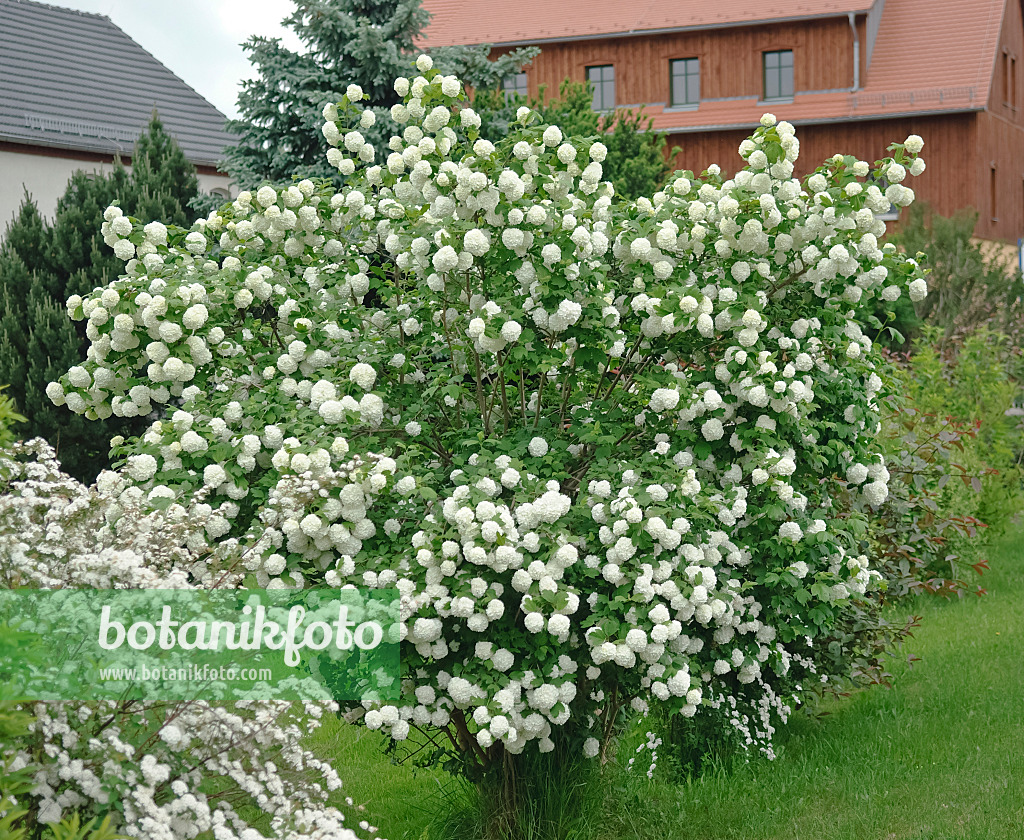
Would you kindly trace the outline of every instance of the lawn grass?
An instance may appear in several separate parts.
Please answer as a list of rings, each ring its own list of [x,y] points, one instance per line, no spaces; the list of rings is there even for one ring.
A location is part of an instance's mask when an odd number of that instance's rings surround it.
[[[384,753],[385,737],[362,726],[349,725],[335,717],[325,716],[323,726],[310,737],[307,745],[318,755],[329,759],[343,781],[343,788],[331,797],[331,802],[350,815],[354,813],[344,800],[350,797],[359,809],[358,818],[367,820],[388,840],[420,840],[426,826],[437,818],[440,803],[456,795],[461,783],[439,770],[429,770],[394,764]]]
[[[878,687],[823,702],[814,716],[797,714],[780,740],[777,760],[714,767],[678,786],[662,776],[650,783],[643,774],[612,773],[605,813],[570,836],[595,840],[894,840],[1020,840],[1024,833],[1024,530],[1019,526],[989,551],[991,571],[983,579],[989,594],[951,602],[924,598],[900,608],[922,616],[922,624],[904,650],[921,658],[911,666],[894,660],[892,689]],[[444,775],[393,766],[380,754],[378,737],[361,729],[333,723],[315,737],[323,755],[334,756],[348,795],[366,806],[366,815],[388,840],[447,836],[437,817]],[[464,832],[458,840],[475,840]]]

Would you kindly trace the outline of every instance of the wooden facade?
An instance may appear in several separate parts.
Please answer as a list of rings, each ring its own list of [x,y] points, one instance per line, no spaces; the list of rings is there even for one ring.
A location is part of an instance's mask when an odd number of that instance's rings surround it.
[[[909,182],[921,200],[927,201],[941,214],[950,215],[962,207],[979,207],[982,198],[974,188],[978,182],[962,176],[954,178],[950,173],[967,173],[974,167],[974,149],[977,133],[977,114],[959,114],[802,125],[797,127],[801,153],[795,171],[801,178],[836,153],[850,154],[871,162],[885,156],[891,142],[900,142],[913,133],[927,140],[923,155],[927,164],[926,172]],[[691,132],[669,136],[669,143],[680,148],[672,160],[674,168],[701,172],[712,163],[718,163],[724,171],[731,172],[742,165],[737,146],[750,134],[748,130]],[[985,220],[979,215],[977,234],[985,238],[1010,238],[989,235],[994,231],[982,224]],[[1024,156],[1019,156],[1019,166],[1024,168]],[[1024,213],[1024,197],[1019,207]]]
[[[793,50],[795,93],[852,96],[873,79],[869,53],[879,25],[858,13],[852,22],[847,16],[683,31],[666,34],[629,34],[540,44],[541,53],[527,69],[528,93],[536,97],[542,87],[555,96],[562,79],[585,81],[587,67],[610,64],[615,66],[617,107],[649,106],[660,114],[655,129],[666,131],[669,148],[680,148],[673,158],[675,168],[701,171],[714,162],[731,172],[739,163],[737,146],[753,130],[754,122],[732,126],[689,122],[684,132],[665,127],[673,110],[670,98],[670,60],[700,58],[700,105],[722,106],[733,100],[763,97],[762,55],[765,51]],[[978,210],[977,237],[1015,242],[1024,235],[1024,0],[1006,0],[987,95],[983,86],[970,106],[943,109],[940,97],[932,110],[911,114],[836,116],[794,119],[802,147],[797,173],[803,175],[838,151],[873,161],[885,155],[887,146],[913,133],[925,138],[926,173],[910,182],[920,198],[945,216],[965,207]],[[787,119],[786,105],[759,101],[758,105]]]
[[[616,66],[616,98],[618,106],[669,105],[670,60],[695,57],[700,59],[702,102],[760,95],[762,88],[761,52],[775,50],[794,50],[795,88],[800,91],[850,90],[853,79],[853,33],[846,17],[789,23],[702,30],[667,34],[594,39],[546,44],[527,71],[529,95],[538,96],[540,86],[547,86],[548,95],[556,93],[561,80],[585,81],[587,66],[610,64]],[[863,37],[865,16],[860,15],[858,28]]]

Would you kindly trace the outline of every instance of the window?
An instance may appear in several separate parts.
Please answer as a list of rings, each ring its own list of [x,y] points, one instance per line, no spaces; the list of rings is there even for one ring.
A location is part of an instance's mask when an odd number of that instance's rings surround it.
[[[527,75],[525,71],[502,78],[502,88],[506,100],[511,100],[520,97],[527,97]]]
[[[597,111],[613,110],[615,106],[615,78],[613,65],[603,65],[586,67],[587,80],[592,87],[593,95],[592,108]]]
[[[997,172],[996,165],[993,163],[990,168],[990,216],[992,221],[998,221],[997,208]]]
[[[1017,109],[1017,60],[1012,54],[1010,57],[1010,108]]]
[[[875,214],[876,218],[886,221],[896,221],[899,217],[899,208],[890,202],[888,211]],[[890,185],[887,179],[883,177],[875,178],[870,175],[868,181],[878,187],[884,194]]]
[[[694,58],[670,60],[670,100],[671,106],[699,105],[700,96],[699,58]]]
[[[1002,97],[1004,106],[1010,106],[1010,58],[1007,50],[1004,48],[1002,55]]]
[[[792,50],[763,52],[764,72],[764,100],[785,99],[791,99],[794,93],[793,54]]]

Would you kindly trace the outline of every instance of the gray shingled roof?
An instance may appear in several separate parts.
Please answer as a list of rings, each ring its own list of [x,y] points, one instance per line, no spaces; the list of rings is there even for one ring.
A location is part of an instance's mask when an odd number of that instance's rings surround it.
[[[128,155],[156,107],[167,131],[174,136],[189,160],[198,165],[217,165],[225,148],[238,140],[224,130],[225,116],[133,40],[105,16],[75,11],[26,0],[0,0],[0,140],[59,148],[111,153],[116,150]]]

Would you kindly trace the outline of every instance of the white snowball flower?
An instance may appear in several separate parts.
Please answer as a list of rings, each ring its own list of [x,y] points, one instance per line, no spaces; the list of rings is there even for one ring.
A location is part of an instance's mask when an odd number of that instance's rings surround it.
[[[557,614],[550,617],[548,621],[548,632],[556,636],[567,636],[570,629],[570,620],[567,615]]]
[[[549,447],[547,441],[543,438],[538,436],[533,438],[528,445],[528,450],[529,454],[535,457],[542,457],[547,454]]]
[[[111,221],[111,230],[117,235],[121,237],[126,237],[130,235],[133,229],[133,225],[128,217],[120,215]]]
[[[144,229],[144,233],[147,240],[155,245],[166,245],[168,232],[166,226],[162,223],[158,221],[153,221],[145,225]]]
[[[561,143],[563,136],[561,130],[556,126],[550,126],[543,131],[542,140],[545,146],[554,147]]]
[[[630,245],[630,250],[634,259],[642,260],[648,256],[652,249],[650,241],[645,238],[637,238]]]
[[[464,239],[464,244],[465,250],[476,256],[483,256],[490,250],[490,243],[489,238],[486,233],[475,227],[466,233]]]
[[[220,487],[228,478],[227,474],[221,466],[217,464],[209,464],[204,468],[203,479],[204,486],[212,488]]]
[[[680,396],[678,391],[674,389],[656,389],[652,395],[649,404],[651,409],[658,413],[675,409],[679,402]]]
[[[277,203],[278,197],[277,191],[272,186],[262,186],[257,192],[255,197],[257,202],[263,207],[266,208]]]
[[[862,483],[868,478],[868,467],[862,464],[856,463],[847,468],[847,480],[852,484],[857,485]]]
[[[128,458],[126,469],[129,476],[134,480],[139,482],[143,482],[148,480],[156,474],[158,467],[158,463],[152,455],[144,454],[133,455]]]
[[[199,329],[205,324],[209,317],[207,308],[202,304],[196,304],[187,308],[182,317],[182,322],[185,328],[191,330]]]
[[[884,503],[888,496],[888,488],[885,482],[877,481],[865,485],[863,488],[863,493],[866,500],[869,504],[876,507]]]
[[[701,432],[706,441],[715,441],[721,439],[724,435],[724,428],[722,422],[716,418],[711,418],[704,423],[701,428]]]
[[[185,236],[185,246],[188,251],[193,254],[201,254],[205,252],[208,244],[205,236],[201,233],[197,231],[193,231]]]
[[[432,263],[435,269],[439,272],[449,271],[457,267],[459,263],[458,255],[454,248],[448,245],[444,245],[433,256]]]
[[[888,167],[885,172],[886,179],[892,184],[899,184],[906,178],[907,172],[905,168],[901,164],[893,162]]]
[[[809,568],[807,563],[803,561],[797,561],[787,569],[798,578],[801,579],[805,578],[809,572]]]
[[[207,450],[208,446],[208,442],[199,435],[195,431],[189,430],[181,437],[181,449],[185,452],[190,453],[194,453]]]
[[[333,424],[342,422],[345,418],[345,407],[340,401],[334,400],[327,400],[319,406],[318,413],[325,422]]]
[[[567,165],[575,160],[577,153],[575,147],[568,143],[564,143],[558,147],[556,154],[560,162]]]
[[[376,378],[376,372],[373,367],[365,363],[357,363],[351,370],[349,376],[350,380],[355,383],[363,390],[368,391],[373,388]]]
[[[785,522],[780,526],[779,535],[781,538],[790,540],[796,542],[802,538],[803,532],[798,524],[794,522]]]
[[[78,364],[69,369],[68,374],[68,379],[71,385],[78,388],[88,388],[92,383],[92,378],[86,369]]]
[[[517,321],[507,321],[502,327],[500,333],[503,339],[510,344],[515,343],[519,338],[522,332],[522,327]]]

